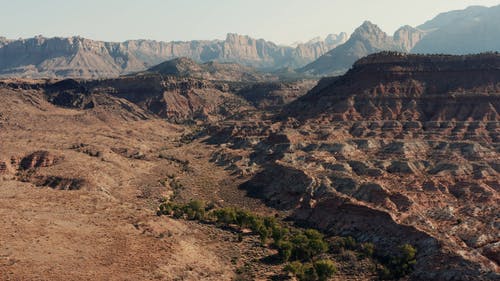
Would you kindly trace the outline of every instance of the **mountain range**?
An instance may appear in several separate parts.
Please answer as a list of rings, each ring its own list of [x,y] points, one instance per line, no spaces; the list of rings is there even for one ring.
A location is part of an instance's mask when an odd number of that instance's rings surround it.
[[[478,6],[473,6],[461,11],[454,11],[438,15],[437,17],[417,27],[417,28],[429,34],[419,41],[411,51],[415,53],[437,53],[460,54],[466,54],[500,50],[500,31],[498,27],[500,26],[500,5],[489,8]]]
[[[221,63],[235,63],[265,71],[279,72],[284,69],[288,72],[293,70],[300,75],[329,76],[345,73],[355,61],[370,54],[382,51],[392,51],[414,53],[428,53],[467,54],[500,50],[500,5],[492,7],[471,6],[467,9],[443,13],[417,27],[403,26],[390,36],[380,29],[376,24],[366,21],[348,37],[346,33],[328,35],[325,39],[315,38],[305,43],[298,43],[293,46],[281,46],[269,41],[231,33],[223,40],[187,41],[162,42],[147,40],[132,40],[119,43],[96,41],[79,37],[61,38],[47,38],[40,36],[28,39],[10,40],[0,36],[0,77],[51,77],[96,78],[111,77],[143,71],[164,61],[182,57],[186,57],[200,63],[215,61]]]
[[[47,38],[40,36],[28,39],[10,40],[0,38],[0,76],[47,77],[76,77],[83,78],[114,77],[119,75],[141,71],[164,61],[180,57],[187,57],[198,62],[216,61],[221,62],[231,62],[266,70],[288,67],[294,68],[309,63],[346,40],[347,34],[331,35],[324,40],[298,44],[295,48],[286,46],[279,46],[271,42],[260,39],[256,39],[236,34],[228,34],[225,40],[177,42],[160,42],[148,40],[134,40],[118,43],[96,41],[79,37],[63,38]]]
[[[409,52],[419,40],[425,36],[423,32],[410,26],[406,26],[402,27],[395,32],[394,36],[389,36],[376,25],[366,20],[361,26],[356,29],[347,42],[330,51],[313,62],[300,69],[299,72],[307,73],[315,75],[331,75],[340,74],[348,70],[355,61],[367,55],[385,50],[390,50],[404,52]]]
[[[315,61],[300,69],[300,72],[316,75],[337,75],[346,72],[356,60],[379,51],[394,51],[410,53],[433,54],[469,54],[500,50],[500,29],[500,5],[489,8],[478,6],[472,6],[464,10],[453,11],[441,14],[429,21],[415,28],[408,26],[404,26],[397,30],[393,36],[389,36],[374,24],[368,21],[355,30],[349,39],[343,44],[328,52]]]

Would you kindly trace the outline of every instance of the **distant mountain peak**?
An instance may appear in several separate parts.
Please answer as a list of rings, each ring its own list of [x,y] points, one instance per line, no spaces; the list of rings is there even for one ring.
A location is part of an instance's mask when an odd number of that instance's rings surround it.
[[[348,40],[343,44],[335,48],[310,64],[299,70],[300,71],[310,74],[321,75],[335,75],[343,73],[349,69],[354,62],[364,56],[384,50],[401,51],[403,48],[398,44],[375,24],[369,21],[366,21],[356,29]]]
[[[387,37],[387,34],[378,27],[378,25],[374,24],[370,21],[366,21],[354,31],[349,40],[354,39],[358,39],[362,38],[363,39],[367,38],[382,37]]]

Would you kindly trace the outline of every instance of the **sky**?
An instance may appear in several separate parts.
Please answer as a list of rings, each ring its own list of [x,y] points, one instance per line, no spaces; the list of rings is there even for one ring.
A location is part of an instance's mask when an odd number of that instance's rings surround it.
[[[111,41],[123,41],[133,39],[151,39],[161,41],[224,39],[227,33],[236,33],[264,39],[280,44],[290,44],[296,42],[304,42],[317,36],[323,37],[331,33],[347,32],[349,34],[365,20],[369,20],[391,34],[402,25],[417,26],[443,12],[465,8],[472,5],[492,6],[500,4],[500,0],[317,0],[117,0],[0,0],[0,35],[11,39],[26,38],[41,35],[48,37],[61,36],[80,36],[96,40]]]

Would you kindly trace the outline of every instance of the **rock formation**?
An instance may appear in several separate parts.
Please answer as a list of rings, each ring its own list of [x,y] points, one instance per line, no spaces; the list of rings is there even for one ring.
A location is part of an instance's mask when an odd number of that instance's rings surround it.
[[[40,36],[28,39],[12,40],[0,39],[0,76],[17,77],[32,77],[91,78],[114,77],[123,74],[141,71],[167,60],[180,57],[187,57],[199,62],[205,62],[212,61],[237,63],[262,69],[276,69],[284,67],[300,67],[314,60],[342,42],[343,35],[338,38],[332,37],[326,42],[318,42],[310,44],[302,44],[296,48],[281,46],[261,39],[257,40],[249,37],[236,34],[228,34],[225,40],[178,42],[160,42],[148,40],[134,40],[117,43],[95,41],[79,37],[63,38],[45,38]]]
[[[381,51],[396,51],[433,54],[469,54],[493,51],[500,51],[500,44],[498,32],[500,13],[500,5],[489,8],[478,6],[473,6],[464,10],[454,11],[441,14],[416,28],[407,25],[398,29],[392,37],[384,33],[374,24],[366,22],[353,33],[347,42],[328,52],[315,61],[300,69],[300,72],[323,76],[343,74],[350,68],[355,61],[367,55]]]
[[[317,75],[336,75],[341,74],[348,70],[355,61],[367,55],[385,50],[400,51],[408,52],[422,37],[423,33],[413,28],[406,26],[398,29],[393,37],[389,36],[376,25],[366,20],[361,26],[356,29],[347,42],[339,46],[325,54],[315,61],[298,70],[301,72]]]
[[[288,105],[278,119],[273,122],[254,124],[235,121],[231,128],[228,121],[223,128],[212,127],[210,142],[222,144],[216,154],[218,159],[225,158],[220,163],[244,178],[254,175],[240,187],[250,195],[261,199],[271,206],[293,212],[292,217],[306,225],[314,226],[333,234],[352,235],[361,241],[372,241],[379,248],[388,249],[402,243],[414,244],[418,250],[418,263],[410,280],[493,280],[498,277],[498,229],[495,222],[500,200],[499,194],[498,148],[500,121],[500,72],[500,55],[486,54],[471,56],[422,56],[391,52],[386,52],[369,56],[358,61],[348,73],[341,77],[324,79],[309,93]],[[250,151],[243,155],[242,148]]]
[[[400,44],[402,51],[403,49],[406,53],[407,52],[411,51],[420,40],[425,36],[424,32],[416,28],[414,28],[408,25],[407,25],[400,28],[395,32],[393,37],[396,44]]]

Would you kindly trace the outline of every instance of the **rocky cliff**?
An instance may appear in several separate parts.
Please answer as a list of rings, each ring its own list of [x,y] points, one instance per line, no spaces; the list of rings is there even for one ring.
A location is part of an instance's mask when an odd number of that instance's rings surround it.
[[[118,43],[95,41],[79,37],[63,38],[45,38],[40,36],[28,39],[12,40],[0,39],[0,76],[19,77],[65,77],[84,78],[115,77],[122,74],[141,71],[167,60],[180,57],[187,57],[199,62],[217,61],[238,63],[249,66],[264,69],[275,69],[289,66],[294,67],[302,66],[312,61],[342,42],[342,37],[338,38],[332,37],[326,41],[302,44],[296,48],[281,46],[261,39],[257,40],[249,37],[235,34],[228,34],[225,40],[177,42],[160,42],[148,40],[135,40]]]

